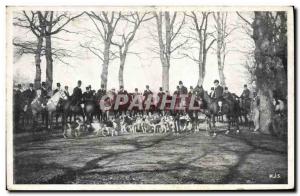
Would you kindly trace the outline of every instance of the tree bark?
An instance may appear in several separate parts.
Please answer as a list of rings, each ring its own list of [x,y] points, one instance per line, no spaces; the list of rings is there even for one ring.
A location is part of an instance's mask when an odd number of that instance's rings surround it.
[[[272,96],[272,90],[274,90],[274,79],[269,69],[270,63],[269,65],[271,59],[268,57],[267,52],[270,48],[268,23],[266,15],[266,12],[255,12],[255,16],[253,24],[252,23],[253,29],[253,38],[255,42],[255,58],[257,66],[256,67],[255,73],[257,80],[257,86],[259,93],[260,104],[259,108],[260,112],[260,130],[264,133],[270,134],[270,130],[271,124],[273,117],[273,113]]]
[[[272,133],[271,124],[272,123],[274,107],[272,102],[271,96],[272,98],[272,92],[266,84],[265,87],[259,89],[260,108],[260,120],[259,118],[260,129],[262,132],[267,134]]]
[[[163,84],[162,86],[164,90],[169,90],[169,66],[162,66],[162,84]]]
[[[220,15],[220,12],[217,12],[215,18],[216,23],[217,37],[217,54],[218,64],[218,68],[220,83],[221,86],[226,86],[224,72],[224,62],[222,58],[222,46],[225,47],[223,44],[224,44],[224,37],[225,29],[222,29],[221,20],[223,20]],[[222,27],[225,28],[225,27],[226,26]],[[223,55],[225,55],[224,53]]]
[[[120,58],[120,62],[119,73],[119,86],[123,86],[124,88],[124,76],[123,78],[124,73],[124,69],[126,57],[126,55],[122,55]]]
[[[203,62],[199,62],[199,75],[197,84],[198,86],[202,86],[204,81],[205,75],[204,66]]]
[[[41,53],[43,41],[43,37],[41,36],[40,35],[37,39],[37,46],[35,56],[36,73],[34,81],[34,85],[36,89],[40,88],[41,86]]]
[[[160,58],[162,66],[162,86],[164,91],[169,91],[169,78],[170,58],[170,49],[171,45],[170,24],[170,19],[169,12],[165,12],[165,25],[166,33],[165,35],[166,39],[164,44],[163,33],[162,29],[163,25],[162,19],[163,17],[161,11],[158,16],[155,12],[155,15],[157,23],[157,28],[159,45],[160,53]]]
[[[110,57],[110,41],[105,41],[104,52],[104,56],[102,57],[104,57],[102,66],[101,79],[101,85],[103,85],[105,89],[107,89],[108,73],[108,68]]]
[[[46,64],[46,84],[48,88],[52,89],[53,79],[53,65],[52,50],[51,39],[51,35],[47,35],[45,38],[46,42],[45,48]]]

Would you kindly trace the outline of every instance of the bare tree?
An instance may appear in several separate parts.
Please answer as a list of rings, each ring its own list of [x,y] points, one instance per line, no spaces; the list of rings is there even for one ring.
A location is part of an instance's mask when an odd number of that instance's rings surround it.
[[[217,34],[217,48],[216,53],[217,51],[218,65],[218,69],[220,81],[220,83],[222,86],[226,86],[224,71],[225,59],[229,51],[227,48],[228,41],[227,37],[237,28],[230,28],[227,20],[228,18],[228,13],[226,12],[217,12],[213,14],[214,18],[216,24],[215,27]]]
[[[43,20],[45,25],[46,25],[45,30],[45,46],[46,66],[46,82],[47,86],[51,88],[52,87],[53,79],[53,55],[52,40],[52,36],[64,31],[65,32],[71,32],[65,28],[68,23],[69,23],[84,14],[82,13],[73,16],[68,12],[58,12],[50,11],[48,14],[42,17]]]
[[[129,14],[122,14],[122,20],[127,22],[126,27],[122,33],[118,36],[120,40],[112,40],[112,44],[118,47],[119,52],[118,56],[120,60],[119,73],[118,78],[119,76],[119,84],[120,86],[124,86],[124,80],[123,75],[125,63],[127,55],[129,52],[129,48],[133,41],[137,31],[141,24],[141,23],[152,19],[154,17],[152,16],[149,17],[149,13],[130,12]]]
[[[153,12],[153,14],[156,20],[157,30],[159,49],[160,60],[162,65],[162,85],[164,90],[169,90],[169,71],[171,63],[171,57],[173,53],[187,43],[187,40],[175,43],[176,38],[177,38],[180,33],[185,22],[185,16],[181,17],[183,18],[179,20],[177,12],[173,12],[173,16],[170,12],[166,11],[164,12]],[[176,25],[176,21],[178,21],[178,25]]]
[[[198,55],[196,58],[192,53],[188,52],[182,54],[189,58],[198,64],[199,70],[199,76],[198,80],[197,85],[201,86],[203,83],[205,76],[206,69],[206,64],[207,54],[209,50],[213,44],[216,40],[213,36],[213,32],[209,32],[208,29],[208,23],[209,15],[212,13],[208,12],[196,12],[192,11],[191,13],[185,13],[185,15],[192,19],[193,28],[192,26],[190,29],[190,35],[185,36],[195,44],[191,44],[187,49],[193,49],[191,50],[197,49],[198,51]]]
[[[57,34],[62,31],[69,32],[65,27],[69,22],[82,15],[82,14],[77,15],[72,17],[66,12],[61,12],[45,11],[43,12],[39,11],[33,12],[35,11],[24,11],[20,14],[14,18],[14,25],[23,28],[31,29],[30,30],[38,41],[27,41],[22,38],[17,38],[12,41],[15,47],[15,53],[18,57],[24,54],[34,54],[35,56],[36,73],[35,80],[35,87],[38,88],[40,87],[41,79],[41,73],[42,71],[40,66],[41,62],[41,57],[44,56],[46,57],[46,82],[48,87],[51,88],[53,80],[53,57],[59,60],[64,63],[62,58],[71,56],[71,51],[67,49],[61,48],[53,48],[51,39],[52,35]],[[45,39],[45,45],[42,43]]]
[[[41,78],[41,58],[42,52],[43,42],[45,31],[45,25],[43,19],[43,17],[45,17],[49,14],[46,11],[43,16],[41,12],[35,12],[31,11],[29,12],[23,11],[23,12],[16,16],[14,19],[13,25],[23,28],[29,29],[36,38],[36,41],[28,41],[26,42],[15,39],[13,43],[16,48],[15,49],[17,54],[20,55],[27,53],[34,54],[36,71],[34,82],[36,88],[40,88]]]
[[[119,22],[121,18],[121,12],[108,12],[102,11],[98,13],[92,11],[90,12],[85,12],[89,17],[93,23],[99,35],[100,39],[104,43],[103,50],[98,47],[93,47],[91,42],[83,44],[81,44],[81,46],[87,49],[99,58],[102,62],[101,83],[106,89],[107,87],[108,75],[108,69],[109,63],[112,58],[115,58],[115,54],[111,52],[111,48],[112,40],[116,27]]]

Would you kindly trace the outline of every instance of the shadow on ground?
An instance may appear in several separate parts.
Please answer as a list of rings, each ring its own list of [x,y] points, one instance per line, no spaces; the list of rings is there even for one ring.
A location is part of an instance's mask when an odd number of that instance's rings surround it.
[[[266,183],[270,184],[287,183],[287,143],[267,135],[257,135],[242,131],[240,135],[231,134],[227,135],[221,134],[214,138],[208,136],[204,131],[196,133],[185,133],[178,136],[170,134],[166,135],[160,134],[146,134],[126,135],[114,137],[94,137],[64,140],[59,134],[49,133],[19,137],[15,137],[14,144],[14,183],[21,184],[120,184],[125,183],[138,184],[142,183],[153,184],[176,184],[180,183],[189,184],[262,184]],[[274,178],[269,175],[280,174],[280,178]]]

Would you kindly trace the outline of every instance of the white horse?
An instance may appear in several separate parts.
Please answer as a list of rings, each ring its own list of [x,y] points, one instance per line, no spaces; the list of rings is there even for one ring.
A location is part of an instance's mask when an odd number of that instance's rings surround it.
[[[54,94],[47,102],[46,107],[48,114],[48,120],[47,124],[49,129],[51,129],[52,125],[52,123],[53,113],[57,112],[58,107],[57,107],[61,99],[63,100],[67,100],[68,98],[64,91],[60,90]]]

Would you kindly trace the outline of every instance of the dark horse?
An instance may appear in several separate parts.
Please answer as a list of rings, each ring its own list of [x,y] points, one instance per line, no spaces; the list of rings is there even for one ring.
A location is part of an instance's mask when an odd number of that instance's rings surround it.
[[[239,133],[239,124],[238,120],[239,114],[239,104],[235,100],[227,99],[223,99],[222,104],[221,110],[220,110],[218,105],[218,101],[211,98],[205,90],[201,87],[197,90],[199,90],[200,97],[201,96],[205,106],[203,112],[206,116],[207,122],[209,128],[209,132],[210,132],[212,127],[211,125],[211,121],[215,129],[215,117],[221,115],[225,115],[227,119],[227,124],[228,122],[226,134],[228,134],[230,131],[231,124],[236,125],[236,133]],[[217,136],[214,128],[213,130],[213,136]]]
[[[82,103],[81,105],[81,100],[74,100],[74,99],[71,95],[68,100],[63,100],[61,104],[62,104],[62,108],[63,112],[62,111],[63,117],[63,128],[65,128],[66,123],[69,117],[70,122],[71,120],[72,122],[72,116],[73,118],[75,123],[77,116],[77,115],[82,116],[84,122],[85,118],[85,113],[83,107]]]

